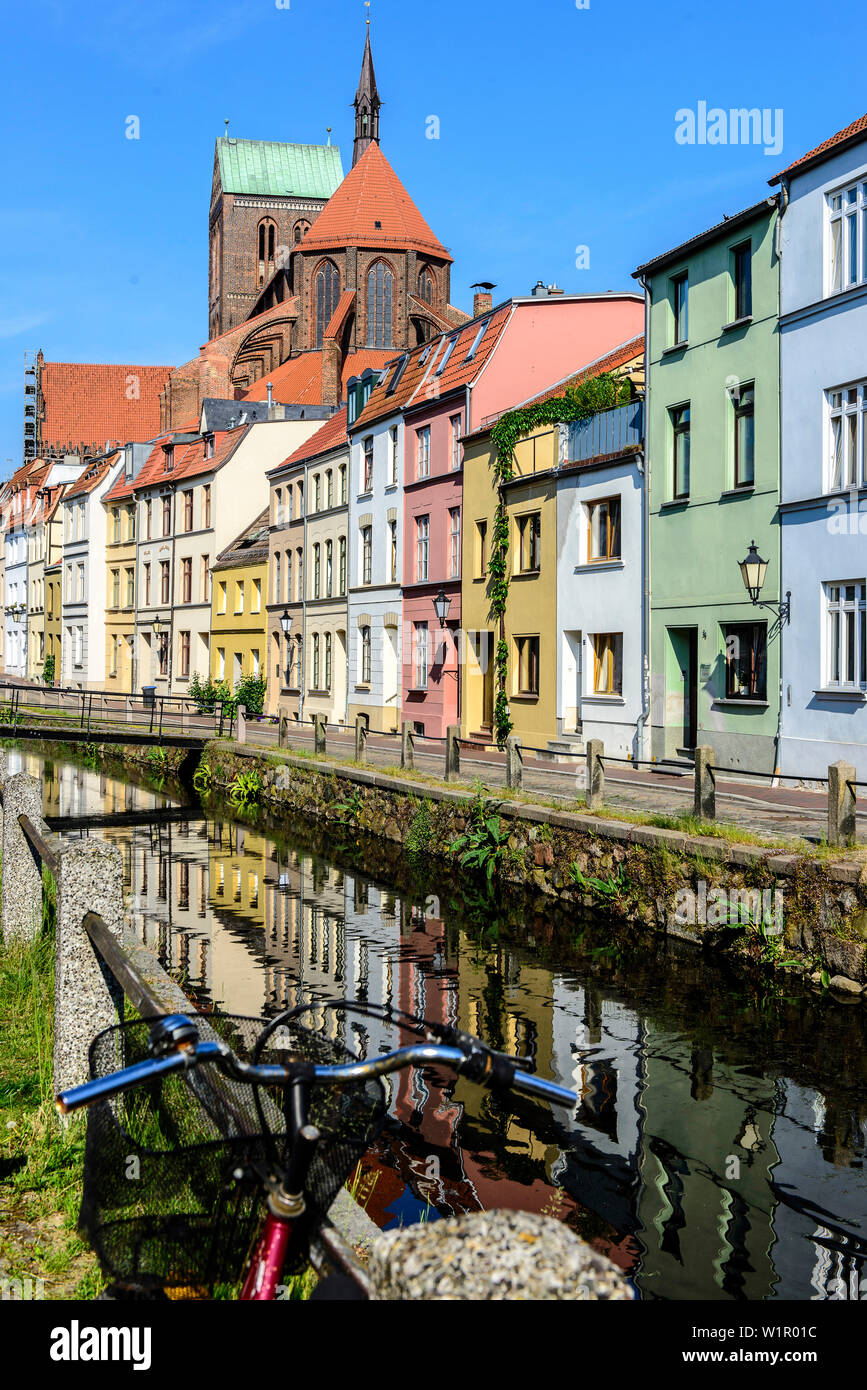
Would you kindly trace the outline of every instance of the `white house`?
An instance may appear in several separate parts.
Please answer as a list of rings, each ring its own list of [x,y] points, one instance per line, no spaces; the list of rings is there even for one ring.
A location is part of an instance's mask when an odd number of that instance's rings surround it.
[[[854,763],[859,778],[867,777],[867,375],[867,122],[860,120],[790,166],[773,181],[782,183],[780,348],[782,448],[782,591],[791,591],[791,618],[782,631],[781,767],[785,773],[824,776],[829,763],[842,758]]]
[[[123,450],[95,459],[70,487],[63,499],[62,607],[61,612],[62,642],[62,669],[64,682],[79,689],[103,689],[105,674],[105,625],[106,591],[105,557],[107,516],[103,501],[123,466]]]

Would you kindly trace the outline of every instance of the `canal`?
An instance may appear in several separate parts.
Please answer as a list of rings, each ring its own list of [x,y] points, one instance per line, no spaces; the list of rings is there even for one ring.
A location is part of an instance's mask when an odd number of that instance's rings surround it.
[[[230,808],[192,808],[186,822],[160,818],[172,794],[72,763],[12,751],[9,767],[42,777],[45,815],[78,817],[130,810],[153,812],[147,824],[96,831],[120,846],[134,932],[187,987],[200,1006],[265,1017],[294,1004],[353,997],[454,1021],[504,1050],[534,1057],[538,1070],[580,1094],[576,1118],[522,1102],[514,1112],[471,1085],[436,1071],[407,1073],[389,1085],[389,1128],[366,1162],[361,1189],[369,1213],[382,1228],[496,1207],[514,1207],[555,1215],[609,1256],[628,1274],[641,1299],[867,1299],[867,1046],[864,1008],[734,974],[681,942],[625,939],[608,925],[555,910],[541,914],[525,901],[487,901],[474,887],[424,865],[387,869],[369,846],[325,841],[307,825],[278,829],[243,823]],[[388,1028],[368,1019],[348,1022],[329,1011],[321,1023],[361,1056],[395,1044]]]

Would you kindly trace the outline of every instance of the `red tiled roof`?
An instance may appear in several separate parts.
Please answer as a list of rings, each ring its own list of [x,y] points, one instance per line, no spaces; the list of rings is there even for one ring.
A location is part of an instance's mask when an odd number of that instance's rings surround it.
[[[160,425],[160,393],[172,369],[168,366],[44,362],[40,382],[45,404],[45,417],[42,423],[42,444],[57,447],[81,444],[103,448],[108,444],[148,440],[158,432]]]
[[[363,411],[353,426],[353,431],[377,418],[445,396],[465,386],[474,380],[492,353],[511,314],[511,304],[507,303],[485,315],[413,349],[397,389],[388,395],[388,388],[392,373],[388,373],[382,383],[375,387]],[[452,341],[454,345],[442,374],[437,374],[438,365],[444,360],[447,346]],[[484,332],[471,359],[467,362],[467,357],[483,325]],[[392,353],[390,360],[396,361],[398,356]]]
[[[160,435],[153,443],[153,447],[139,475],[131,480],[127,480],[122,472],[104,499],[106,503],[113,502],[133,497],[138,486],[141,473],[160,448],[160,459],[161,457],[161,445],[172,438],[173,431]]]
[[[356,294],[355,290],[344,290],[340,296],[337,305],[324,333],[325,339],[338,337],[350,310],[354,306]]]
[[[845,128],[838,132],[773,176],[768,182],[773,185],[794,171],[822,161],[825,157],[829,157],[841,146],[867,137],[867,113]]]
[[[411,248],[442,260],[452,261],[451,257],[430,228],[377,144],[373,142],[344,179],[318,216],[299,247],[303,251],[356,246],[386,250],[390,247]]]
[[[322,352],[310,351],[288,359],[271,373],[257,381],[244,395],[243,399],[256,400],[267,400],[267,383],[272,382],[274,401],[285,404],[312,405],[322,403]],[[394,357],[394,350],[372,349],[360,349],[345,358],[341,376],[342,394],[345,398],[346,380],[362,373],[368,366],[379,368]]]
[[[204,441],[201,437],[187,445],[176,445],[173,467],[169,472],[165,472],[162,442],[153,448],[136,479],[129,486],[131,492],[138,492],[164,484],[170,485],[218,469],[229,457],[251,427],[244,425],[231,430],[214,433],[214,455],[208,459],[204,459]],[[119,494],[114,487],[108,497],[114,501]],[[163,441],[168,442],[169,435]]]
[[[100,484],[117,461],[120,455],[115,453],[92,464],[84,470],[80,477],[70,484],[69,490],[64,495],[65,501],[75,497],[89,494]]]
[[[293,466],[334,449],[347,442],[347,411],[345,406],[326,422],[279,465],[272,472]]]

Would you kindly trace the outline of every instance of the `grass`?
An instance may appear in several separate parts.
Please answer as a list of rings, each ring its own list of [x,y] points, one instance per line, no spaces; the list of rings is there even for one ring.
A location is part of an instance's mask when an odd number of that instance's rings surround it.
[[[0,946],[0,1277],[44,1281],[44,1297],[51,1299],[93,1298],[103,1285],[97,1261],[76,1231],[83,1171],[85,1125],[80,1118],[62,1128],[53,1105],[52,1076],[54,969],[54,940],[50,923],[45,923],[34,941]]]

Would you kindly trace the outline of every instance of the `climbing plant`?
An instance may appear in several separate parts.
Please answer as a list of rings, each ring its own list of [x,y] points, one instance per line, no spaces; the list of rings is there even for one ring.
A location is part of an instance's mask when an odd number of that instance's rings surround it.
[[[499,622],[499,636],[495,655],[496,695],[493,717],[497,745],[502,748],[512,729],[507,691],[508,679],[508,646],[504,634],[509,591],[509,523],[503,491],[503,486],[514,477],[516,446],[524,435],[541,426],[572,422],[629,401],[631,388],[628,379],[617,379],[608,372],[566,389],[564,394],[507,412],[496,422],[491,433],[493,448],[492,469],[498,490],[488,566],[491,616]]]

